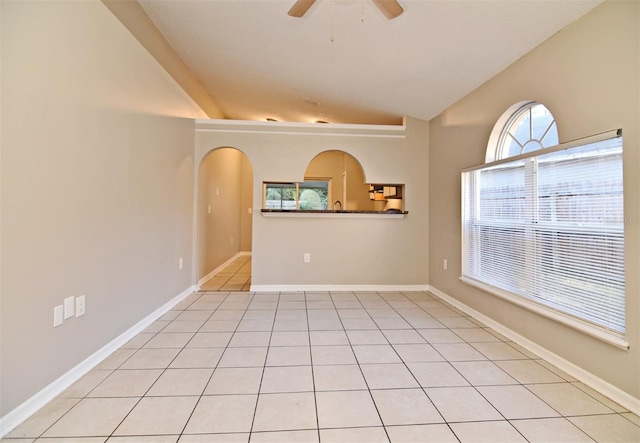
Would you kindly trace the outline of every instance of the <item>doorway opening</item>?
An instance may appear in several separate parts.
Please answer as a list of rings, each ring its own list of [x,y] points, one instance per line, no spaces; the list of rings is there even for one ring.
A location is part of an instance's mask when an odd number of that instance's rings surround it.
[[[253,168],[247,156],[237,148],[222,147],[213,150],[206,155],[200,165],[198,177],[198,238],[197,242],[198,256],[198,283],[201,290],[248,291],[251,283],[251,271],[253,192]]]

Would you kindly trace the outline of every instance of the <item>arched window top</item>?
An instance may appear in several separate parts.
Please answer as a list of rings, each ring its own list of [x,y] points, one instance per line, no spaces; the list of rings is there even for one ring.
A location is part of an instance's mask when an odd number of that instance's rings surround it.
[[[540,149],[557,145],[559,140],[556,122],[550,111],[542,104],[532,101],[516,103],[502,115],[494,127],[488,143],[485,162],[490,162],[526,153]]]

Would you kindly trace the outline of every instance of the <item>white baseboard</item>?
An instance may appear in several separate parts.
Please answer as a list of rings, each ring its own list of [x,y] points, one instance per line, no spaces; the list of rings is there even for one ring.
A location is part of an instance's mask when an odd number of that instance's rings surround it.
[[[78,380],[115,351],[145,329],[177,304],[195,291],[196,287],[192,286],[166,303],[97,351],[20,405],[0,418],[0,439],[14,429]]]
[[[198,288],[208,281],[239,257],[244,256],[249,256],[253,253],[245,251],[239,252],[209,273],[198,281]]]
[[[532,352],[578,380],[614,401],[635,414],[640,416],[640,399],[636,398],[624,391],[565,359],[530,340],[452,297],[434,287],[430,286],[428,291],[460,310],[486,325],[526,349]]]
[[[342,285],[322,284],[320,285],[251,285],[250,291],[255,292],[326,292],[330,291],[337,292],[383,292],[406,291],[426,291],[430,287],[427,285]]]

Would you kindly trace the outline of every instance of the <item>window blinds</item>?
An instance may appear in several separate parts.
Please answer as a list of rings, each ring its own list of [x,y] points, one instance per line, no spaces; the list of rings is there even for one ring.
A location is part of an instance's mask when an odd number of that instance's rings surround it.
[[[463,171],[463,277],[496,287],[558,311],[621,334],[625,332],[625,287],[622,138],[618,132],[617,136],[566,147],[560,146],[499,161]]]

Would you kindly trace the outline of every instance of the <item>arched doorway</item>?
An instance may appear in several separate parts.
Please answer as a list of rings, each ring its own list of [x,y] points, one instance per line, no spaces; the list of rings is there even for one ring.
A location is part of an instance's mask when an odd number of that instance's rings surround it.
[[[253,196],[253,168],[247,156],[237,148],[221,147],[211,151],[201,161],[198,174],[198,190],[197,213],[198,221],[197,244],[197,279],[200,290],[249,291],[251,280],[252,220]]]

